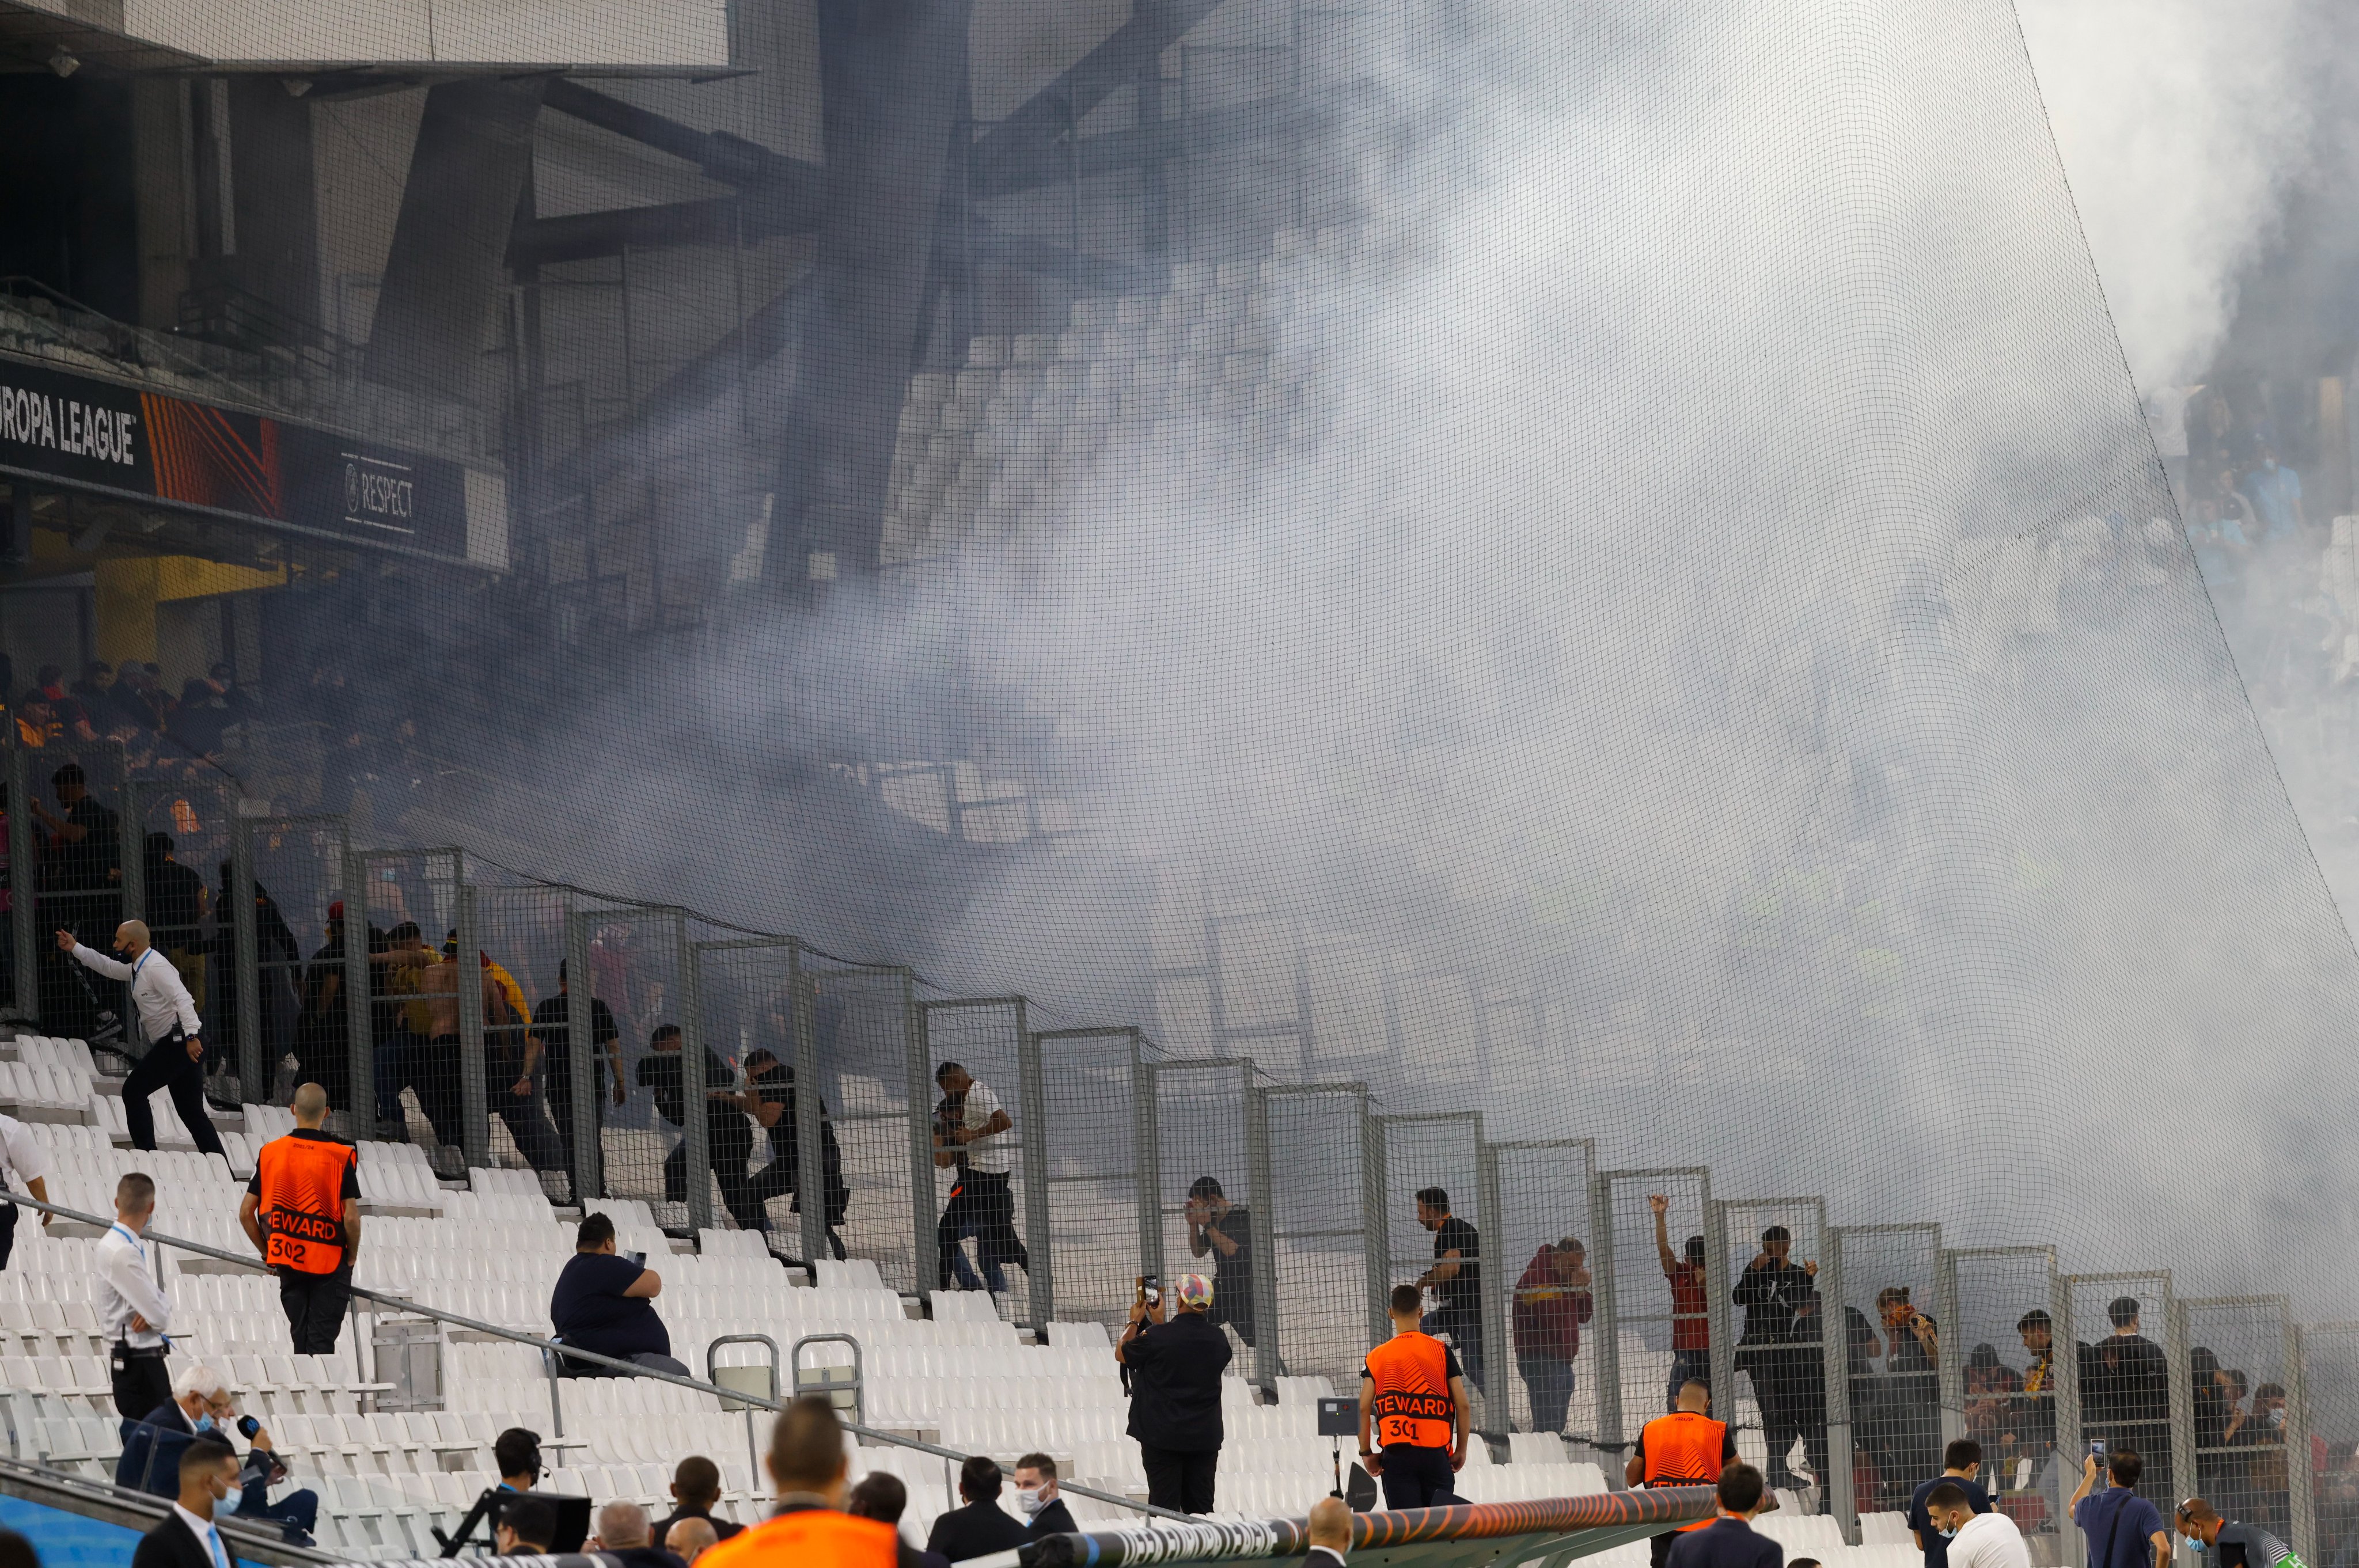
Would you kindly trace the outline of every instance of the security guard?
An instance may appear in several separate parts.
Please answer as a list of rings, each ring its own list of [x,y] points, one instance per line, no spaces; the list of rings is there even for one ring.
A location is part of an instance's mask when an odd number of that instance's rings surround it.
[[[298,1127],[291,1133],[265,1144],[258,1153],[255,1174],[242,1203],[240,1217],[245,1231],[279,1278],[282,1302],[297,1354],[333,1353],[349,1301],[353,1260],[360,1240],[361,1221],[351,1206],[360,1198],[355,1147],[321,1130],[327,1109],[326,1090],[315,1082],[299,1086],[290,1106]]]
[[[709,1568],[766,1568],[771,1564],[823,1564],[830,1568],[891,1568],[911,1557],[894,1526],[842,1511],[850,1487],[847,1455],[841,1422],[823,1399],[804,1396],[777,1417],[765,1461],[777,1492],[777,1509],[766,1522],[745,1529],[729,1541],[707,1549],[697,1560]]]
[[[1716,1485],[1725,1465],[1737,1462],[1737,1451],[1726,1423],[1709,1418],[1710,1389],[1701,1381],[1691,1379],[1681,1385],[1674,1411],[1648,1422],[1642,1430],[1638,1446],[1625,1465],[1625,1486],[1687,1487]],[[1679,1534],[1711,1525],[1714,1517],[1710,1516],[1650,1539],[1652,1568],[1664,1568]]]
[[[1470,1403],[1467,1385],[1455,1351],[1419,1330],[1424,1293],[1419,1286],[1406,1283],[1394,1289],[1387,1312],[1395,1333],[1368,1353],[1360,1387],[1359,1453],[1364,1469],[1381,1479],[1387,1509],[1440,1507],[1453,1500],[1452,1476],[1466,1462]],[[1372,1423],[1380,1449],[1371,1444]]]

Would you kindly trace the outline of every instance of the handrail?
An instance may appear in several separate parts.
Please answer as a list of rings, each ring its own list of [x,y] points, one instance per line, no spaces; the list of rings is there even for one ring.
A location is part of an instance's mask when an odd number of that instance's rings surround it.
[[[155,1522],[168,1517],[173,1499],[154,1493],[66,1471],[18,1456],[0,1455],[0,1476],[44,1486],[84,1502],[118,1509]],[[284,1558],[304,1563],[334,1563],[343,1560],[334,1553],[316,1547],[299,1547],[286,1541],[282,1531],[274,1524],[266,1527],[225,1512],[215,1520],[238,1558],[250,1562]]]
[[[777,1411],[786,1411],[788,1402],[761,1397],[603,1355],[356,1285],[350,1289],[352,1297],[387,1304],[406,1313],[538,1348],[545,1357],[553,1353],[611,1368],[629,1376],[654,1379]],[[963,1463],[971,1454],[847,1422],[843,1429],[875,1445],[902,1447]],[[154,1243],[264,1273],[268,1268],[256,1258],[242,1257],[149,1229],[142,1236]],[[1079,1485],[1060,1483],[1060,1489],[1154,1518],[1186,1523],[1190,1515]],[[105,1228],[117,1222],[0,1188],[0,1200]]]

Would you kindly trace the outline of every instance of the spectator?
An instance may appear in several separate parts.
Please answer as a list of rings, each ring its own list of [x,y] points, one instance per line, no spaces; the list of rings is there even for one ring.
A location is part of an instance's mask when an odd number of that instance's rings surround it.
[[[2236,481],[2236,490],[2250,503],[2263,531],[2260,542],[2268,543],[2299,538],[2306,524],[2299,475],[2293,468],[2281,464],[2271,439],[2265,433],[2256,436],[2254,460]]]
[[[2168,1461],[2169,1379],[2167,1361],[2160,1347],[2144,1336],[2138,1299],[2123,1295],[2107,1305],[2113,1334],[2086,1351],[2081,1391],[2084,1438],[2105,1440],[2112,1449],[2126,1447],[2143,1454],[2149,1445],[2158,1453],[2155,1465],[2141,1469],[2156,1490],[2167,1494],[2171,1486]]]
[[[2056,1421],[2052,1320],[2046,1311],[2033,1308],[2018,1319],[2017,1332],[2030,1359],[2023,1377],[2014,1429],[2017,1439],[2035,1455],[2045,1455],[2055,1444]]]
[[[717,1540],[733,1539],[743,1527],[733,1522],[714,1519],[710,1509],[718,1502],[722,1489],[721,1475],[713,1460],[701,1455],[691,1455],[679,1461],[669,1489],[676,1507],[653,1530],[656,1537],[669,1541],[670,1528],[686,1519],[708,1520]]]
[[[1885,1498],[1897,1508],[1911,1476],[1921,1476],[1933,1467],[1941,1447],[1938,1372],[1938,1324],[1913,1306],[1908,1286],[1889,1286],[1878,1292],[1875,1304],[1887,1334],[1888,1355],[1880,1396],[1880,1418],[1873,1443]]]
[[[745,1058],[747,1087],[735,1102],[766,1133],[770,1153],[768,1163],[752,1177],[750,1209],[757,1228],[769,1229],[766,1204],[772,1197],[795,1193],[790,1210],[800,1213],[800,1153],[797,1093],[793,1068],[766,1048],[756,1048]],[[848,1254],[839,1231],[848,1213],[851,1194],[843,1174],[842,1152],[823,1098],[818,1103],[821,1175],[826,1194],[825,1232],[832,1255],[842,1260]]]
[[[1562,1433],[1575,1381],[1573,1364],[1579,1349],[1581,1326],[1593,1318],[1593,1300],[1582,1242],[1567,1238],[1540,1247],[1516,1281],[1511,1317],[1511,1340],[1519,1370],[1529,1394],[1534,1431]]]
[[[49,1201],[48,1187],[49,1163],[44,1145],[34,1138],[27,1125],[11,1116],[0,1115],[0,1179],[12,1193],[20,1191],[45,1203]],[[12,1254],[19,1216],[19,1205],[0,1202],[0,1271],[5,1271]],[[55,1216],[41,1210],[38,1222],[47,1227]]]
[[[142,857],[143,914],[150,931],[151,944],[167,957],[179,973],[201,1016],[205,1007],[206,957],[202,924],[210,909],[209,891],[200,873],[176,860],[175,841],[168,833],[155,831],[145,835]]]
[[[1977,1508],[1966,1485],[1946,1480],[1926,1493],[1923,1508],[1933,1540],[1945,1542],[1947,1563],[1954,1568],[2031,1568],[2029,1552],[2016,1523],[2006,1513],[1984,1507]]]
[[[1723,1466],[1716,1483],[1716,1515],[1702,1527],[1675,1533],[1669,1561],[1673,1568],[1780,1568],[1784,1551],[1776,1540],[1753,1531],[1749,1521],[1760,1511],[1767,1490],[1762,1472],[1739,1461]]]
[[[1419,1223],[1433,1234],[1432,1253],[1435,1264],[1418,1278],[1418,1286],[1434,1291],[1437,1304],[1425,1325],[1427,1333],[1449,1336],[1470,1386],[1479,1392],[1484,1389],[1484,1354],[1481,1302],[1480,1239],[1475,1226],[1452,1214],[1446,1189],[1430,1185],[1415,1194]]]
[[[211,676],[190,677],[184,683],[177,708],[169,722],[169,736],[194,757],[217,760],[224,749],[224,734],[233,719],[225,698],[226,683]]]
[[[704,1552],[705,1568],[769,1568],[769,1563],[827,1563],[832,1568],[895,1568],[898,1530],[878,1520],[842,1513],[853,1463],[844,1453],[844,1426],[826,1400],[806,1395],[780,1411],[769,1430],[769,1452],[761,1459],[779,1494],[777,1513]]]
[[[936,1081],[943,1095],[935,1110],[933,1132],[934,1164],[958,1173],[938,1226],[939,1289],[952,1288],[952,1262],[963,1227],[971,1224],[976,1238],[977,1262],[995,1291],[1003,1288],[998,1266],[1011,1262],[1028,1271],[1028,1256],[1015,1226],[1015,1204],[1010,1187],[1014,1123],[996,1095],[955,1062],[943,1062],[936,1070]]]
[[[179,1454],[175,1481],[177,1496],[172,1510],[143,1536],[132,1556],[132,1568],[234,1568],[234,1562],[216,1526],[216,1512],[234,1511],[237,1467],[234,1453],[227,1444],[208,1438],[188,1444]]]
[[[201,1152],[217,1154],[224,1152],[205,1105],[202,1079],[205,1052],[197,1009],[176,968],[151,948],[148,927],[141,921],[125,921],[117,927],[113,943],[121,958],[103,956],[78,943],[68,929],[56,932],[59,948],[85,968],[116,980],[129,981],[143,1053],[122,1087],[125,1118],[134,1149],[151,1152],[157,1147],[149,1097],[158,1087],[168,1089],[177,1115]]]
[[[460,1010],[466,991],[473,994],[464,1004],[475,1006],[487,1022],[502,1015],[506,1003],[492,975],[478,963],[474,982],[463,988],[454,931],[447,936],[438,961],[418,970],[418,990],[424,1000],[428,1039],[418,1057],[412,1082],[438,1142],[451,1152],[444,1160],[451,1160],[464,1144],[462,1078],[465,1071]]]
[[[292,985],[302,962],[300,946],[266,886],[252,881],[255,952],[258,967],[258,1011],[263,1060],[275,1065],[288,1051],[297,1004]],[[213,1008],[215,1049],[208,1060],[207,1074],[219,1074],[235,1065],[239,1006],[232,864],[221,861],[215,899],[216,934],[206,948],[220,963],[207,965],[207,975],[219,977],[209,999]],[[266,1093],[266,1087],[256,1087],[256,1098]]]
[[[1963,1366],[1963,1419],[1967,1434],[2001,1450],[2003,1455],[2014,1453],[2017,1441],[2013,1423],[2019,1403],[2021,1379],[2013,1369],[2002,1363],[1995,1346],[1986,1343],[1975,1345]]]
[[[666,1548],[653,1543],[650,1521],[645,1508],[636,1502],[617,1500],[605,1503],[598,1512],[595,1536],[584,1550],[614,1554],[625,1568],[683,1568],[679,1559]]]
[[[1739,1459],[1728,1424],[1710,1418],[1711,1390],[1703,1381],[1691,1379],[1680,1387],[1677,1410],[1647,1422],[1625,1468],[1625,1487],[1676,1487],[1716,1484],[1725,1469]],[[1652,1568],[1664,1568],[1679,1535],[1706,1528],[1712,1520],[1698,1521],[1649,1538]]]
[[[1305,1568],[1344,1568],[1351,1540],[1352,1509],[1342,1498],[1330,1496],[1314,1502],[1307,1519]]]
[[[870,1473],[853,1487],[846,1507],[851,1514],[895,1527],[897,1553],[899,1568],[949,1568],[950,1560],[939,1552],[917,1550],[899,1537],[898,1529],[907,1506],[907,1487],[900,1478],[888,1472],[878,1471]]]
[[[732,1070],[708,1047],[702,1049],[708,1169],[718,1183],[725,1205],[743,1227],[755,1228],[749,1220],[751,1180],[746,1168],[752,1151],[752,1124],[739,1108]],[[653,1054],[641,1058],[636,1068],[637,1083],[653,1092],[659,1113],[672,1125],[685,1131],[684,1036],[679,1024],[660,1023],[649,1037]],[[683,1203],[688,1198],[687,1144],[684,1135],[668,1153],[662,1168],[667,1200]]]
[[[399,1097],[405,1088],[414,1090],[430,1125],[444,1096],[426,1072],[428,1042],[434,1028],[433,1009],[424,999],[424,976],[440,962],[440,956],[423,943],[422,932],[415,922],[403,920],[384,934],[382,951],[373,930],[369,936],[372,996],[371,1021],[376,1116],[397,1141],[407,1140],[406,1119]]]
[[[267,1429],[255,1422],[242,1428],[227,1384],[216,1370],[201,1363],[184,1369],[174,1381],[172,1394],[135,1422],[125,1422],[115,1480],[119,1486],[169,1495],[168,1476],[177,1476],[179,1452],[189,1443],[207,1437],[227,1444],[233,1429],[245,1431],[252,1446],[236,1474],[235,1493],[226,1510],[241,1521],[276,1524],[289,1543],[309,1546],[320,1507],[317,1494],[306,1488],[288,1493],[275,1506],[267,1501],[267,1487],[286,1476]]]
[[[595,1212],[579,1223],[575,1256],[565,1265],[553,1290],[550,1310],[554,1336],[562,1344],[678,1376],[687,1376],[687,1367],[671,1357],[669,1333],[651,1303],[663,1289],[660,1276],[633,1259],[617,1256],[615,1227],[608,1216]],[[594,1363],[571,1362],[564,1370],[570,1376],[605,1376],[610,1370]]]
[[[532,1011],[530,1026],[543,1051],[545,1096],[554,1124],[565,1169],[575,1171],[574,1090],[568,965],[560,962],[557,993],[543,1000]],[[603,1126],[607,1094],[616,1108],[625,1104],[625,1083],[619,1044],[620,1034],[612,1008],[603,1000],[593,996],[590,1004],[590,1040],[592,1057],[590,1108],[592,1131]]]
[[[1974,1514],[1989,1513],[1992,1507],[1987,1492],[1977,1479],[1983,1455],[1978,1443],[1962,1438],[1951,1441],[1945,1448],[1943,1474],[1917,1486],[1905,1516],[1926,1568],[1947,1568],[1948,1534],[1934,1522],[1928,1512],[1930,1498],[1937,1492],[1955,1487]]]
[[[171,1304],[150,1272],[142,1236],[155,1208],[155,1185],[152,1177],[134,1171],[119,1178],[114,1198],[115,1220],[93,1249],[94,1303],[102,1330],[112,1345],[113,1396],[119,1417],[132,1422],[171,1397],[171,1379],[164,1362],[170,1350],[164,1332],[170,1326]]]
[[[521,1497],[500,1507],[494,1530],[495,1547],[499,1555],[549,1554],[557,1530],[556,1509],[550,1503],[536,1497]]]
[[[2144,1469],[2142,1458],[2134,1447],[2110,1447],[2105,1464],[2109,1486],[2096,1487],[2100,1466],[2094,1454],[2085,1457],[2082,1480],[2068,1502],[2073,1520],[2085,1537],[2087,1568],[2168,1568],[2171,1548],[2158,1509],[2135,1491]]]
[[[2174,1519],[2179,1532],[2199,1550],[2210,1550],[2217,1553],[2213,1568],[2277,1568],[2294,1557],[2290,1548],[2276,1535],[2255,1524],[2225,1521],[2215,1506],[2201,1497],[2188,1498],[2178,1506]]]
[[[346,992],[344,903],[337,900],[329,906],[323,943],[303,971],[299,992],[294,1052],[299,1077],[322,1085],[332,1108],[350,1110],[350,1021]]]
[[[675,1523],[663,1535],[663,1545],[684,1564],[692,1564],[706,1550],[718,1543],[712,1521],[701,1518],[689,1518]]]
[[[1814,1283],[1819,1266],[1814,1259],[1797,1265],[1791,1260],[1791,1232],[1782,1225],[1771,1225],[1760,1234],[1760,1249],[1738,1279],[1731,1298],[1745,1314],[1735,1356],[1735,1368],[1750,1376],[1761,1408],[1771,1485],[1801,1487],[1788,1464],[1793,1444],[1800,1441],[1813,1478],[1827,1476],[1824,1365],[1821,1350],[1821,1303]]]
[[[291,1101],[295,1130],[265,1144],[256,1153],[255,1173],[241,1204],[240,1225],[278,1279],[295,1354],[333,1354],[343,1324],[362,1227],[356,1147],[322,1130],[328,1107],[326,1091],[315,1083],[299,1085]]]
[[[1234,1357],[1230,1341],[1206,1316],[1214,1290],[1205,1276],[1190,1273],[1174,1280],[1166,1297],[1149,1304],[1140,1293],[1114,1354],[1129,1373],[1131,1399],[1127,1433],[1139,1444],[1152,1505],[1192,1514],[1210,1513],[1214,1507],[1218,1462],[1224,1437],[1220,1399],[1221,1377]],[[1169,1314],[1168,1302],[1176,1298],[1180,1311]]]
[[[1004,1482],[997,1464],[987,1456],[971,1455],[962,1463],[957,1487],[963,1506],[942,1513],[934,1523],[927,1543],[928,1552],[938,1552],[952,1563],[1020,1547],[1031,1539],[1025,1526],[1007,1515],[996,1503]]]
[[[1192,1258],[1212,1257],[1213,1304],[1207,1315],[1210,1322],[1233,1327],[1246,1346],[1254,1346],[1254,1258],[1251,1234],[1252,1217],[1248,1209],[1227,1199],[1221,1183],[1210,1174],[1198,1177],[1190,1186],[1183,1214],[1189,1227],[1188,1244]]]
[[[50,784],[62,814],[50,813],[35,795],[27,804],[46,838],[34,869],[43,917],[54,925],[97,937],[116,928],[120,915],[121,863],[119,817],[90,795],[82,767],[70,761],[53,772]],[[122,1022],[81,971],[60,957],[43,958],[38,1000],[45,1026],[55,1026],[57,1033],[110,1045],[121,1038]],[[71,953],[71,947],[60,943],[60,953]]]
[[[1469,1388],[1456,1352],[1423,1330],[1422,1291],[1418,1285],[1396,1286],[1389,1303],[1392,1336],[1370,1350],[1361,1372],[1359,1397],[1359,1454],[1363,1468],[1382,1482],[1387,1509],[1419,1509],[1445,1504],[1453,1498],[1453,1476],[1464,1466],[1471,1418]]]
[[[1712,1386],[1705,1240],[1701,1235],[1688,1237],[1680,1255],[1672,1253],[1668,1232],[1669,1195],[1659,1194],[1648,1195],[1660,1267],[1671,1291],[1671,1345],[1675,1356],[1666,1384],[1666,1410],[1677,1410],[1682,1387],[1691,1381]]]
[[[209,679],[217,688],[234,724],[247,722],[259,716],[261,708],[260,700],[253,688],[238,681],[231,665],[217,662],[209,668]]]
[[[522,989],[510,971],[479,949],[479,966],[489,983],[484,999],[484,1064],[486,1105],[508,1130],[517,1151],[535,1173],[560,1169],[562,1150],[538,1094],[541,1044],[529,1023],[529,1012]]]
[[[1014,1474],[1018,1494],[1018,1508],[1028,1521],[1028,1534],[1033,1540],[1047,1535],[1074,1533],[1079,1528],[1059,1495],[1057,1465],[1050,1455],[1036,1452],[1018,1458]]]
[[[0,1528],[0,1568],[41,1568],[39,1558],[25,1537],[11,1530]]]
[[[500,1478],[496,1490],[505,1493],[524,1493],[531,1491],[545,1472],[537,1433],[527,1429],[509,1428],[500,1433],[495,1441],[494,1458]]]
[[[65,687],[62,668],[52,664],[40,666],[36,676],[37,690],[68,739],[92,743],[101,738],[87,709]]]

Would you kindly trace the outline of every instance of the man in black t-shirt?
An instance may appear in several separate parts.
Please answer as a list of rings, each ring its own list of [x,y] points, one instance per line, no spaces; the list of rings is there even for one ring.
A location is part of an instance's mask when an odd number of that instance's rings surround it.
[[[558,1137],[563,1166],[570,1173],[574,1170],[573,1083],[567,966],[561,962],[558,973],[558,992],[537,1004],[531,1014],[531,1032],[542,1047],[544,1092]],[[591,1003],[592,1091],[590,1102],[593,1130],[602,1126],[609,1089],[614,1107],[625,1103],[625,1081],[619,1047],[619,1031],[613,1011],[604,1000],[593,997]]]
[[[767,1228],[766,1202],[773,1197],[795,1193],[792,1212],[801,1213],[799,1130],[794,1070],[766,1048],[756,1048],[745,1058],[748,1087],[734,1102],[768,1134],[770,1160],[751,1176],[748,1199],[761,1228]],[[839,1231],[848,1211],[850,1194],[843,1173],[841,1150],[823,1099],[818,1105],[822,1180],[826,1195],[824,1224],[831,1251],[840,1260],[848,1255]]]
[[[1451,1213],[1447,1191],[1432,1185],[1416,1193],[1419,1223],[1433,1234],[1434,1266],[1418,1279],[1417,1285],[1436,1291],[1437,1307],[1426,1319],[1425,1333],[1449,1335],[1469,1383],[1480,1393],[1484,1387],[1484,1351],[1481,1311],[1480,1237],[1474,1226]]]
[[[708,1164],[720,1187],[724,1203],[743,1228],[756,1228],[761,1216],[760,1205],[754,1200],[747,1166],[751,1154],[753,1128],[739,1104],[732,1069],[708,1048],[703,1051]],[[676,1024],[662,1024],[650,1036],[651,1055],[640,1059],[636,1071],[638,1086],[651,1089],[663,1119],[684,1130],[686,1112],[681,1030]],[[666,1157],[663,1167],[666,1197],[670,1201],[685,1201],[689,1191],[686,1166],[686,1141],[683,1137]]]
[[[1214,1262],[1214,1294],[1206,1316],[1210,1323],[1233,1326],[1247,1347],[1255,1345],[1254,1303],[1254,1266],[1251,1234],[1252,1219],[1248,1209],[1227,1199],[1219,1180],[1207,1174],[1191,1183],[1184,1210],[1189,1227],[1188,1240],[1191,1257],[1201,1258],[1210,1253]]]
[[[615,1229],[610,1217],[592,1213],[578,1227],[576,1253],[561,1271],[551,1296],[550,1314],[554,1336],[568,1345],[683,1377],[689,1369],[671,1357],[669,1333],[651,1303],[663,1286],[659,1275],[617,1252]],[[592,1363],[568,1361],[565,1370],[571,1375],[611,1375],[611,1370]]]
[[[1945,1485],[1955,1485],[1962,1493],[1973,1514],[1985,1514],[1993,1511],[1990,1498],[1977,1478],[1984,1455],[1978,1442],[1963,1438],[1952,1440],[1945,1446],[1943,1473],[1919,1484],[1915,1489],[1906,1513],[1906,1521],[1922,1554],[1924,1568],[1948,1568],[1947,1540],[1929,1513],[1929,1500],[1933,1491]]]

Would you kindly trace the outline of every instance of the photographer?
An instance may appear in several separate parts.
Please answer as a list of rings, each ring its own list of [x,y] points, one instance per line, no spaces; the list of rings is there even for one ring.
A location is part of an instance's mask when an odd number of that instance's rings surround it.
[[[1132,1397],[1128,1433],[1139,1443],[1152,1505],[1194,1514],[1212,1512],[1219,1453],[1224,1436],[1221,1410],[1221,1377],[1234,1356],[1230,1341],[1207,1316],[1214,1293],[1211,1280],[1191,1272],[1173,1281],[1171,1291],[1180,1310],[1169,1315],[1159,1290],[1144,1280],[1115,1355],[1129,1373]]]
[[[233,1429],[245,1436],[250,1444],[223,1510],[241,1520],[277,1524],[289,1543],[309,1546],[320,1507],[317,1495],[308,1488],[288,1493],[275,1505],[266,1499],[266,1487],[288,1474],[275,1453],[270,1433],[252,1418],[239,1419],[224,1380],[215,1369],[199,1363],[184,1369],[175,1380],[172,1399],[147,1412],[140,1422],[125,1422],[124,1447],[117,1465],[115,1484],[165,1497],[177,1496],[181,1453],[194,1441],[208,1436],[225,1444]]]
[[[1191,1257],[1201,1259],[1209,1252],[1213,1260],[1213,1304],[1206,1315],[1212,1324],[1232,1325],[1246,1346],[1254,1346],[1254,1269],[1251,1238],[1251,1215],[1247,1209],[1228,1200],[1218,1179],[1205,1174],[1190,1184],[1184,1211],[1189,1228],[1188,1242]]]

